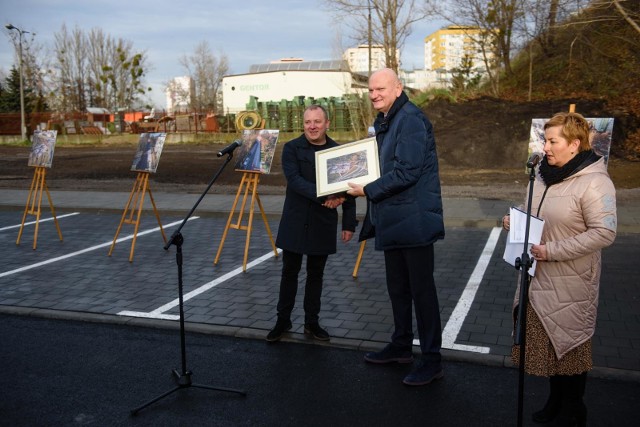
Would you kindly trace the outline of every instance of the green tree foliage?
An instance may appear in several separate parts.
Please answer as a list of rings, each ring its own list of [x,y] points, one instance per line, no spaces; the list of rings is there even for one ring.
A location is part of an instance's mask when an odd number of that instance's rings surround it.
[[[454,92],[462,92],[477,87],[481,79],[481,75],[476,72],[473,67],[473,58],[466,54],[462,59],[460,66],[452,70],[452,88]]]
[[[125,107],[131,109],[139,96],[146,94],[151,88],[145,88],[142,80],[145,74],[143,66],[143,54],[136,53],[129,57],[129,53],[121,46],[117,46],[114,59],[111,65],[103,65],[101,69],[102,73],[98,78],[96,85],[96,89],[100,91],[104,86],[110,86],[111,92],[114,96],[112,105],[116,107]]]
[[[13,113],[19,113],[21,109],[20,106],[20,80],[19,71],[14,67],[12,67],[9,75],[5,80],[4,84],[0,84],[0,112]],[[48,108],[46,101],[41,94],[34,93],[32,86],[28,85],[25,78],[23,82],[24,93],[25,113],[46,111]]]
[[[20,94],[19,71],[14,67],[12,67],[9,75],[6,79],[0,90],[0,112],[5,112],[9,113],[20,112]]]

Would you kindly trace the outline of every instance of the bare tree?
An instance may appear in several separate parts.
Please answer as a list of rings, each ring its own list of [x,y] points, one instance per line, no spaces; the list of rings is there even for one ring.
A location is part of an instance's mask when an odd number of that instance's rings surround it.
[[[557,47],[556,38],[556,34],[558,30],[558,22],[563,22],[573,13],[581,7],[582,0],[524,0],[523,5],[524,19],[517,22],[514,32],[518,33],[517,37],[520,41],[520,46],[527,51],[527,55],[529,63],[528,87],[528,100],[532,98],[534,65],[535,59],[539,52],[546,57],[550,57],[556,54]],[[535,48],[539,46],[539,50]]]
[[[543,54],[549,57],[553,55],[556,47],[556,35],[559,23],[565,21],[573,14],[582,9],[586,0],[524,0],[523,5],[524,19],[519,22],[516,30],[520,35],[524,46],[531,41],[535,41],[540,48]]]
[[[615,6],[617,10],[628,23],[640,34],[640,16],[637,10],[637,2],[636,7],[635,13],[626,9],[623,4],[626,3],[631,3],[627,0],[612,0],[613,5]]]
[[[438,9],[439,13],[443,18],[456,25],[477,27],[481,29],[485,40],[491,40],[495,45],[495,55],[499,58],[500,63],[507,74],[512,74],[511,63],[512,46],[514,31],[518,21],[524,18],[523,5],[523,0],[449,0],[445,5],[436,5],[434,0],[426,0]]]
[[[88,35],[88,47],[87,64],[89,72],[88,82],[89,86],[89,98],[92,106],[111,106],[116,97],[110,93],[110,86],[104,83],[102,77],[104,73],[102,67],[110,62],[111,52],[114,50],[113,41],[102,29],[96,28],[90,31]]]
[[[195,47],[194,52],[190,56],[184,55],[180,60],[181,64],[195,83],[195,95],[191,107],[201,111],[205,110],[210,111],[217,111],[221,105],[221,95],[220,91],[221,87],[222,79],[229,71],[229,62],[227,56],[221,51],[217,57],[212,51],[207,41],[202,41]]]
[[[143,79],[148,67],[145,54],[134,52],[132,42],[121,39],[115,39],[107,35],[100,29],[92,29],[88,35],[77,27],[70,33],[64,24],[60,31],[54,34],[55,59],[52,69],[50,102],[55,109],[61,111],[82,111],[91,106],[98,106],[114,110],[118,108],[132,108],[150,88],[145,88]]]
[[[54,77],[54,88],[51,94],[55,100],[51,104],[58,109],[65,111],[81,111],[87,108],[85,95],[86,95],[85,79],[86,67],[85,60],[87,47],[85,38],[81,30],[77,27],[71,32],[68,31],[66,25],[63,24],[61,30],[54,34],[55,63],[54,68],[55,72]]]
[[[338,19],[348,22],[349,27],[353,29],[357,43],[380,45],[384,48],[386,66],[398,72],[400,67],[397,54],[402,48],[406,39],[411,33],[411,25],[416,22],[432,16],[430,10],[423,6],[421,2],[413,0],[323,0]]]

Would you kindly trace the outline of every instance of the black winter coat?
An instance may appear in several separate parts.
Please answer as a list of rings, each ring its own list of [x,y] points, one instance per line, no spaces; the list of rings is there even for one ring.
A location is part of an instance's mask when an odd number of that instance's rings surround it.
[[[394,103],[386,117],[381,112],[374,123],[379,153],[381,177],[365,186],[364,190],[368,200],[368,218],[375,229],[376,249],[383,250],[424,246],[431,244],[445,236],[438,162],[432,125],[425,115],[403,93]]]
[[[282,168],[287,182],[286,195],[276,241],[276,246],[282,249],[301,254],[316,255],[328,255],[336,252],[336,247],[338,216],[337,209],[332,209],[321,206],[326,198],[316,196],[316,185],[315,150],[303,135],[285,144],[282,153]],[[342,230],[355,231],[357,224],[355,198],[348,196],[342,206]],[[328,137],[323,149],[339,146],[336,142]]]

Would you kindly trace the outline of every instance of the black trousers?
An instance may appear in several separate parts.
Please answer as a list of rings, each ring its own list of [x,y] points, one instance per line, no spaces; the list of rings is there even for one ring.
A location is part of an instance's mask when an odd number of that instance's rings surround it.
[[[433,275],[434,269],[434,249],[432,245],[421,247],[397,249],[384,251],[385,259],[387,287],[392,306],[395,327],[392,337],[392,344],[406,348],[411,346],[414,338],[412,323],[412,308],[415,308],[416,320],[422,355],[432,361],[440,361],[440,353],[442,341],[441,324],[438,299]]]
[[[328,255],[307,255],[307,262],[306,269],[307,275],[306,280],[304,300],[305,324],[309,324],[318,323],[321,306],[321,299],[324,270]],[[289,320],[294,307],[298,288],[298,276],[301,269],[303,254],[299,254],[283,250],[283,264],[279,295],[279,300],[277,306],[277,315],[280,320]]]

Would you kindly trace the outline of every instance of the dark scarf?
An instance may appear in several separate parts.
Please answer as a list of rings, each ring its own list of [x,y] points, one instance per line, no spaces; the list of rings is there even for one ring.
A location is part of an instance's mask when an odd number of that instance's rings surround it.
[[[579,153],[562,167],[558,167],[549,165],[546,155],[540,164],[539,172],[546,186],[548,187],[558,183],[599,160],[601,156],[597,155],[593,150],[587,150]]]

